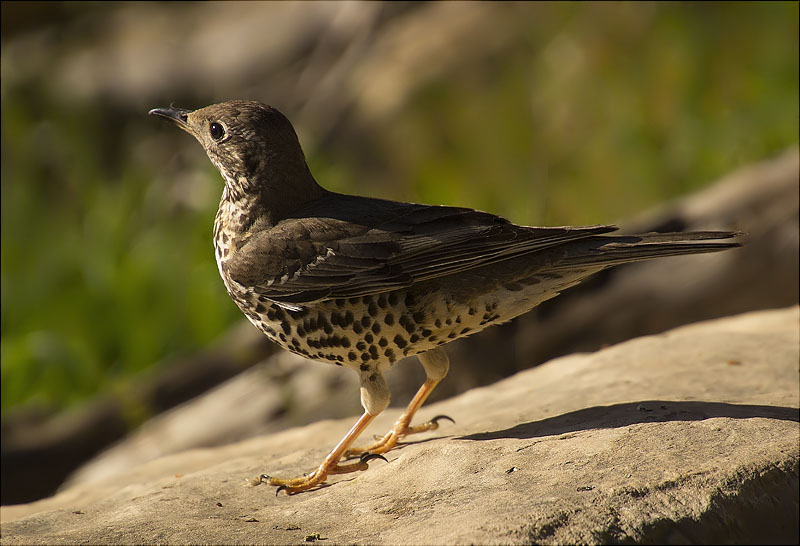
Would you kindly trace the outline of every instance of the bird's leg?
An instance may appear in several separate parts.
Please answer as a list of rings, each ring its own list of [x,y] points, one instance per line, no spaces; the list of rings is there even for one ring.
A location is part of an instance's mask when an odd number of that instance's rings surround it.
[[[427,422],[414,426],[410,426],[411,421],[416,413],[436,386],[447,374],[449,367],[449,360],[444,350],[439,347],[417,355],[426,372],[427,378],[405,410],[388,433],[371,445],[364,448],[353,447],[345,451],[344,456],[348,458],[363,457],[367,454],[381,454],[387,452],[395,446],[398,440],[407,435],[437,429],[439,419],[446,419],[453,421],[449,416],[437,416]]]
[[[368,469],[368,457],[363,457],[357,462],[341,465],[338,462],[346,450],[376,416],[365,412],[345,436],[314,471],[309,474],[294,478],[277,478],[266,475],[260,476],[259,481],[279,487],[278,492],[284,490],[290,495],[311,488],[324,482],[328,475],[346,473]]]
[[[367,469],[369,461],[376,458],[384,459],[380,454],[366,453],[361,456],[359,461],[345,464],[338,463],[352,444],[369,424],[389,404],[389,391],[383,376],[379,371],[372,369],[361,372],[361,399],[365,412],[336,446],[312,473],[295,478],[277,478],[262,474],[258,479],[258,483],[266,483],[278,487],[276,494],[282,490],[289,494],[297,493],[314,487],[324,482],[328,475],[348,473]]]

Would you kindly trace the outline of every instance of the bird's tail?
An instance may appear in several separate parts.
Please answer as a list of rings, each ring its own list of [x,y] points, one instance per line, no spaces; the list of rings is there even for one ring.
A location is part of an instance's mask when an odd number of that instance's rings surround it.
[[[720,231],[700,231],[680,233],[652,233],[636,235],[601,235],[588,237],[570,244],[563,259],[554,264],[553,269],[563,269],[590,266],[603,267],[660,257],[713,252],[741,246],[739,241],[721,241],[725,239],[735,239],[745,234],[740,232]]]

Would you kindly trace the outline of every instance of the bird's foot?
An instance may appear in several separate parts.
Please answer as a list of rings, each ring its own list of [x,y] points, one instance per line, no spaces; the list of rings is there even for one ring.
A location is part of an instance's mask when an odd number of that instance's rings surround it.
[[[401,418],[387,434],[382,437],[376,437],[376,442],[364,448],[357,447],[353,447],[345,451],[343,457],[349,459],[359,457],[363,458],[365,455],[386,453],[394,447],[400,439],[411,434],[429,431],[438,429],[439,425],[438,421],[445,419],[455,423],[453,419],[445,415],[438,415],[430,420],[421,424],[414,426],[408,426]]]
[[[311,473],[295,478],[278,478],[263,474],[253,481],[255,485],[266,483],[273,486],[277,486],[276,495],[283,491],[290,495],[311,489],[324,483],[326,479],[329,475],[341,474],[359,471],[367,470],[369,466],[369,462],[373,460],[378,459],[388,462],[381,454],[365,453],[360,456],[358,461],[352,463],[344,464],[329,463],[327,460]]]

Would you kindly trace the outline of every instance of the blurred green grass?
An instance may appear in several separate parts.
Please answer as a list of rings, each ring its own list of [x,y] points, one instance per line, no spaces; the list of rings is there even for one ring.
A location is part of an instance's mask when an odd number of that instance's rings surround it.
[[[224,290],[220,293],[215,262],[210,256],[210,201],[200,211],[177,207],[153,186],[159,175],[140,157],[121,153],[120,163],[103,161],[104,131],[102,113],[91,108],[62,110],[53,104],[22,107],[26,97],[8,97],[17,107],[3,119],[3,156],[15,158],[2,164],[2,399],[4,408],[24,401],[57,406],[73,403],[168,356],[204,346],[239,316]]]
[[[533,21],[523,27],[515,51],[426,85],[411,97],[403,112],[379,133],[368,136],[370,157],[347,141],[307,152],[313,173],[329,189],[388,198],[473,207],[502,214],[519,223],[558,225],[612,222],[703,185],[741,165],[777,153],[798,140],[798,8],[796,3],[622,5],[622,10],[601,10],[592,5],[563,4],[561,27],[543,33]],[[211,227],[221,188],[219,177],[196,146],[195,154],[171,157],[186,134],[168,132],[150,119],[102,105],[64,101],[43,75],[40,81],[2,87],[2,149],[2,410],[24,403],[62,409],[102,390],[120,388],[126,379],[171,355],[185,354],[205,346],[241,316],[221,285],[211,249]]]

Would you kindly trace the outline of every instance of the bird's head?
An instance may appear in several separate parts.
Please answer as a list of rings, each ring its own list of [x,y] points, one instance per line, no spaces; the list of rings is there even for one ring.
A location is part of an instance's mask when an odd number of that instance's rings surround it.
[[[205,150],[208,156],[224,178],[229,196],[234,200],[250,195],[262,195],[272,202],[282,195],[308,192],[310,185],[316,186],[306,164],[304,156],[295,131],[288,119],[275,108],[253,101],[236,100],[216,104],[192,111],[173,107],[152,109],[149,114],[169,119],[198,140]]]

